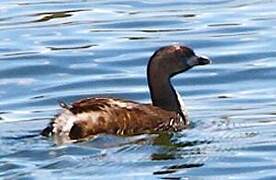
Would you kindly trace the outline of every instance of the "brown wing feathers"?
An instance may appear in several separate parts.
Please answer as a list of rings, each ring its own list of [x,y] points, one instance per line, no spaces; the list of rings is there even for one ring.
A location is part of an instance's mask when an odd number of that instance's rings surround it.
[[[103,99],[98,98],[96,99],[90,99],[78,102],[73,104],[70,110],[72,112],[79,117],[79,120],[75,122],[69,134],[70,138],[75,139],[81,138],[90,135],[101,133],[115,134],[122,135],[128,135],[144,133],[151,132],[155,130],[159,131],[159,130],[163,129],[165,125],[164,122],[179,118],[175,112],[169,112],[153,106],[145,104],[138,104],[131,102],[123,101],[116,99]]]

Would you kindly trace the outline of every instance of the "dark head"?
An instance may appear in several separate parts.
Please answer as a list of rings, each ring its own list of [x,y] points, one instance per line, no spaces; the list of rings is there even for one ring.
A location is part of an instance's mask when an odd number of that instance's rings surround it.
[[[201,65],[210,64],[211,61],[208,58],[195,55],[195,54],[191,48],[185,46],[175,45],[170,45],[172,46],[168,46],[161,48],[154,53],[149,62],[148,67],[148,75],[152,73],[156,74],[157,76],[161,75],[165,75],[166,76],[171,77],[177,74],[185,71],[197,65]]]
[[[211,63],[208,58],[197,56],[193,51],[193,50],[187,47],[178,45],[172,45],[170,46],[164,47],[156,51],[150,59],[147,70],[148,83],[150,91],[152,102],[154,106],[157,106],[166,110],[178,112],[187,122],[187,120],[183,112],[183,108],[180,101],[175,89],[172,86],[170,79],[173,76],[179,73],[186,71],[191,68],[197,65],[203,65]]]

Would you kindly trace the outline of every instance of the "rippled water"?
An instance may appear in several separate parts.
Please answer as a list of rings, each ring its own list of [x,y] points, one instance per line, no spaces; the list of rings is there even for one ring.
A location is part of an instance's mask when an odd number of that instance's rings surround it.
[[[96,1],[74,0],[2,0],[0,8],[0,135],[0,178],[9,179],[42,179],[46,178],[57,179],[117,179],[123,177],[129,179],[182,178],[203,179],[276,179],[276,170],[276,35],[276,0],[256,0],[234,1],[226,0],[146,1],[104,0]],[[173,82],[187,104],[192,126],[188,129],[172,135],[165,134],[124,137],[101,135],[90,141],[58,146],[50,139],[40,137],[38,133],[58,110],[57,100],[69,102],[92,95],[105,95],[125,98],[143,102],[150,102],[147,85],[145,70],[148,59],[157,48],[173,43],[185,44],[194,48],[197,53],[210,56],[213,61],[212,65],[196,68],[175,78]]]

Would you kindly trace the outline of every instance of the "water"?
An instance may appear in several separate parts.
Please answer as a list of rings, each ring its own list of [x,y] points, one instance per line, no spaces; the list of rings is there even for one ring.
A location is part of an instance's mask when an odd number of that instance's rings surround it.
[[[276,79],[276,38],[275,34],[276,14],[274,0],[257,0],[233,1],[228,0],[148,1],[102,0],[98,1],[70,0],[65,1],[59,0],[2,0],[0,8],[0,125],[0,179],[116,179],[122,178],[133,179],[167,179],[171,178],[206,179],[276,179]],[[52,140],[37,135],[59,109],[56,101],[61,100],[69,102],[89,96],[100,95],[114,96],[144,102],[150,102],[146,80],[145,68],[149,57],[157,48],[174,43],[186,44],[194,48],[196,53],[207,55],[212,58],[214,64],[202,67],[197,67],[190,71],[174,78],[173,82],[187,104],[191,122],[191,128],[175,134],[145,135],[130,137],[120,137],[108,135],[101,135],[90,141],[56,146]]]

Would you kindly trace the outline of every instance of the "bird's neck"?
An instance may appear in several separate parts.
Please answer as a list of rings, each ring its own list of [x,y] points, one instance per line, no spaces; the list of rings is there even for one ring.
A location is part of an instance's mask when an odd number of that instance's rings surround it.
[[[180,102],[179,101],[178,96],[170,81],[170,79],[168,75],[156,72],[153,72],[149,71],[148,76],[148,83],[150,91],[150,93],[153,105],[162,108],[166,110],[171,111],[181,112]]]
[[[169,78],[162,78],[162,76],[155,77],[154,75],[150,75],[149,77],[148,75],[148,83],[150,91],[150,93],[153,105],[159,107],[168,111],[172,111],[176,112],[180,115],[181,119],[185,121],[186,123],[188,122],[187,117],[187,111],[185,107],[185,105],[181,98],[181,97],[178,92],[174,89],[171,83]]]

